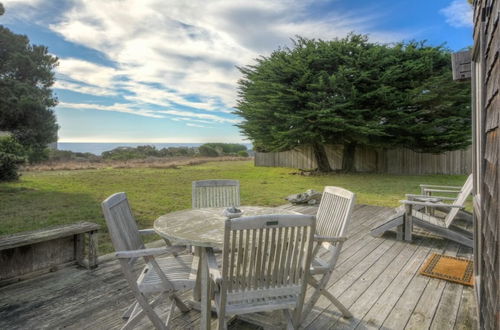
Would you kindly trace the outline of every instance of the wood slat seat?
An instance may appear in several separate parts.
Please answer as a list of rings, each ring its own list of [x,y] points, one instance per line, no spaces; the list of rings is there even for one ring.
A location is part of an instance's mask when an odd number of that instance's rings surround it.
[[[232,295],[228,295],[228,299],[226,309],[226,314],[241,314],[258,312],[265,311],[269,311],[271,305],[273,309],[294,309],[297,303],[297,299],[299,299],[300,291],[295,294],[287,294],[291,292],[286,292],[281,295],[269,296],[268,295],[264,298],[253,298],[251,307],[248,303],[248,299],[242,299],[240,295],[236,300]]]
[[[176,257],[156,258],[158,264],[168,280],[172,285],[174,290],[185,290],[193,287],[193,281],[189,278],[192,268],[193,255],[189,254],[190,255],[180,255]],[[148,264],[143,270],[137,280],[138,287],[141,292],[146,293],[161,292],[166,290],[162,280],[151,264]]]

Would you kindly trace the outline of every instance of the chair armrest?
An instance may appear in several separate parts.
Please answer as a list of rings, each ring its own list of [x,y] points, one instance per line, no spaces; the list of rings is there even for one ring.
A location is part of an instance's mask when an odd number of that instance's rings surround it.
[[[466,207],[459,205],[448,204],[442,203],[423,202],[404,200],[400,200],[399,202],[404,204],[407,205],[417,205],[431,207],[441,207],[458,208],[462,209]]]
[[[156,234],[156,231],[152,228],[147,228],[149,229],[145,229],[139,230],[139,233],[143,235],[147,235]]]
[[[349,238],[345,236],[339,237],[332,237],[315,235],[314,238],[315,241],[320,242],[327,242],[332,243],[343,242],[347,240]]]
[[[422,188],[428,188],[445,189],[449,189],[460,190],[463,188],[460,186],[452,186],[438,185],[420,184],[419,186]]]
[[[406,197],[410,200],[412,200],[414,198],[418,201],[422,201],[427,200],[431,201],[436,200],[436,201],[445,200],[455,200],[457,199],[452,197],[438,196],[419,195],[417,194],[406,194]]]
[[[448,193],[452,193],[456,194],[461,192],[461,188],[460,190],[442,189],[436,189],[424,188],[423,187],[422,192],[433,192]]]
[[[215,283],[220,283],[222,280],[222,276],[219,269],[214,252],[212,248],[208,248],[206,251],[207,262],[208,266],[209,273],[211,277]]]
[[[133,258],[151,256],[156,256],[168,253],[172,254],[173,253],[177,253],[182,251],[186,247],[180,246],[182,247],[172,246],[173,247],[150,248],[142,249],[138,250],[118,251],[114,253],[117,258]]]

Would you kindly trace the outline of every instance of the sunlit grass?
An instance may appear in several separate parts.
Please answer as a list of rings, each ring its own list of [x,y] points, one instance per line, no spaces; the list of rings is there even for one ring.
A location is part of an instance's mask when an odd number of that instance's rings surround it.
[[[301,192],[311,188],[320,191],[327,185],[341,186],[356,193],[358,203],[394,207],[399,205],[398,201],[404,198],[404,193],[419,193],[419,183],[455,185],[462,185],[466,177],[461,175],[403,176],[376,174],[333,174],[318,176],[290,175],[297,170],[285,168],[254,167],[252,161],[232,161],[230,162],[214,162],[191,166],[183,166],[176,169],[133,168],[129,169],[105,169],[70,171],[29,172],[24,174],[18,183],[0,183],[0,235],[78,221],[91,221],[102,225],[99,245],[101,253],[110,252],[111,248],[100,207],[100,202],[113,193],[123,191],[127,193],[133,211],[141,227],[150,227],[158,216],[172,211],[190,208],[191,202],[191,184],[192,180],[211,179],[240,179],[242,205],[278,206],[285,203],[284,197],[290,194]]]

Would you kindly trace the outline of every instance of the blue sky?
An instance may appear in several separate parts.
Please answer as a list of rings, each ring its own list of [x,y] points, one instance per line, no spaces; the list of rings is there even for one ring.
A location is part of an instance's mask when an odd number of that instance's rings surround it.
[[[53,88],[60,102],[55,110],[60,127],[59,142],[241,142],[245,140],[234,125],[241,119],[231,114],[237,98],[237,82],[240,76],[236,66],[252,64],[256,57],[268,54],[276,48],[290,45],[290,39],[297,35],[327,40],[344,36],[351,31],[369,35],[371,41],[385,43],[407,40],[427,40],[430,45],[444,45],[454,51],[472,45],[471,9],[466,0],[360,0],[352,1],[277,0],[229,1],[193,0],[166,1],[160,0],[1,0],[7,12],[0,19],[0,23],[17,33],[26,34],[34,44],[47,45],[51,53],[59,57],[60,63],[56,71],[57,81]]]

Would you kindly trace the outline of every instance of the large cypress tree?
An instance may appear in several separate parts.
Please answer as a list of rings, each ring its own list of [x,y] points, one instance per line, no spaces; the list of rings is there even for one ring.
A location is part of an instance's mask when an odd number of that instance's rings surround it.
[[[16,140],[26,148],[31,160],[36,160],[48,144],[57,140],[58,125],[52,108],[58,103],[52,92],[51,86],[54,82],[54,74],[53,70],[58,62],[58,58],[49,54],[46,46],[31,45],[28,38],[23,35],[19,35],[0,25],[0,130],[10,132]],[[0,15],[3,14],[3,7],[0,3]]]
[[[293,48],[278,49],[269,56],[258,58],[256,64],[239,68],[244,77],[239,81],[239,100],[235,113],[244,119],[239,126],[244,134],[250,137],[257,151],[283,151],[302,145],[312,145],[319,171],[329,171],[330,167],[323,146],[327,144],[344,144],[343,171],[354,171],[354,150],[357,145],[381,147],[396,147],[401,146],[424,152],[437,152],[462,148],[468,144],[470,139],[470,110],[469,85],[452,82],[450,54],[441,47],[431,47],[421,43],[412,42],[407,44],[383,45],[368,42],[367,36],[351,34],[345,38],[327,41],[298,38]]]

